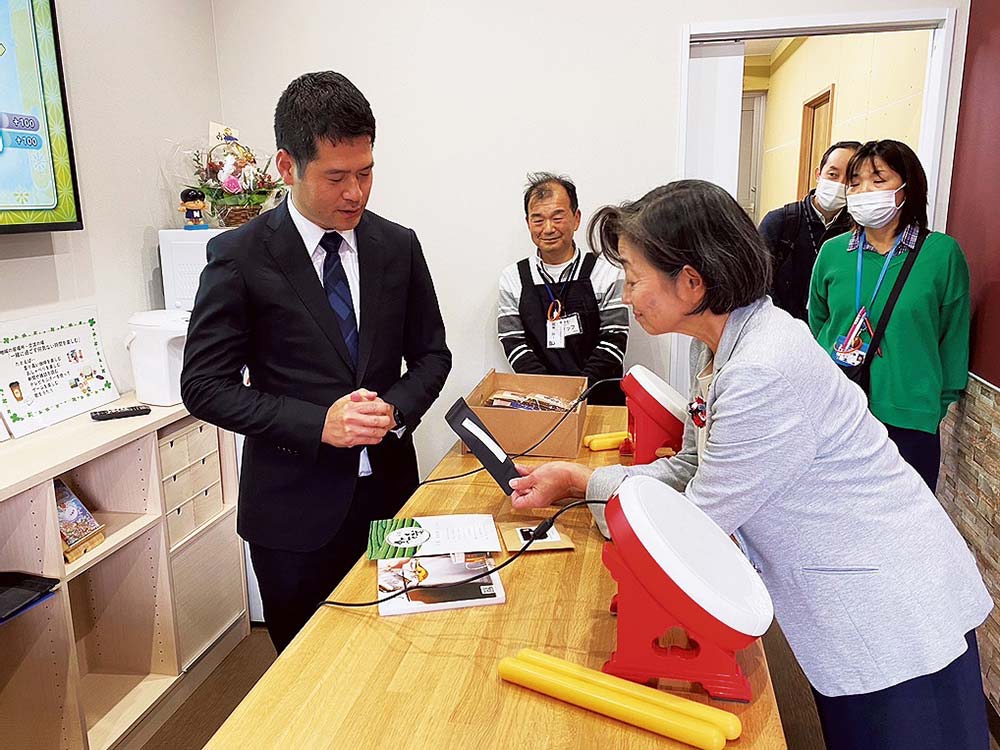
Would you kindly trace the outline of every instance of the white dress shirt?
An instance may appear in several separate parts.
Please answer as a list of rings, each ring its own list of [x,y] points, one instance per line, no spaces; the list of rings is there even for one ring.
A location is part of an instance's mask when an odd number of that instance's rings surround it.
[[[288,208],[293,222],[301,237],[321,285],[323,284],[323,270],[327,252],[320,243],[328,231],[306,218],[298,211],[289,195],[287,199]],[[352,229],[345,231],[333,230],[343,238],[339,250],[339,255],[345,271],[349,286],[359,334],[361,329],[360,282],[356,232]],[[358,477],[370,476],[372,472],[366,447],[361,451]]]

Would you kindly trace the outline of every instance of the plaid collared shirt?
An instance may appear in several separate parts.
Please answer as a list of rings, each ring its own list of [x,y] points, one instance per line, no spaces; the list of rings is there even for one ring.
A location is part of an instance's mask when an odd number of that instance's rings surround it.
[[[902,237],[899,247],[896,252],[897,255],[902,255],[915,248],[919,235],[919,227],[916,223],[912,223],[903,230]],[[848,252],[852,252],[858,249],[861,238],[862,229],[856,227],[853,232],[847,248]],[[866,252],[878,252],[866,239],[864,250]]]

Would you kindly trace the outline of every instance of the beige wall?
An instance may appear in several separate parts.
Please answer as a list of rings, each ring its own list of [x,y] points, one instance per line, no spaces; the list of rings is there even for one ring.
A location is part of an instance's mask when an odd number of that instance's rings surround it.
[[[386,2],[363,4],[321,3],[314,0],[177,0],[168,4],[108,0],[99,4],[60,2],[58,11],[86,229],[81,232],[0,237],[0,317],[8,318],[86,303],[97,303],[113,376],[124,390],[133,379],[122,340],[132,312],[161,305],[155,232],[178,221],[173,196],[163,190],[159,169],[165,141],[201,137],[210,118],[238,125],[245,139],[262,149],[271,149],[273,105],[286,82],[304,71],[335,67],[353,78],[372,100],[379,127],[373,209],[415,228],[423,241],[438,287],[456,365],[442,396],[416,437],[423,466],[429,466],[453,440],[441,419],[445,406],[473,386],[485,369],[503,361],[494,338],[495,287],[500,268],[530,251],[519,202],[526,171],[551,168],[576,176],[585,215],[603,203],[633,198],[682,174],[677,158],[682,25],[742,18],[802,17],[800,0],[767,0],[751,9],[736,0],[707,3],[624,1],[611,13],[604,4],[557,0],[542,6],[528,0],[500,4]],[[841,0],[835,13],[940,7],[939,0]],[[969,0],[959,0],[952,85],[959,85]],[[958,96],[950,100],[943,143],[946,155],[953,149]],[[636,339],[631,356],[662,368],[653,348]],[[951,178],[951,160],[942,164],[943,184]],[[263,47],[266,63],[249,59]]]
[[[744,69],[743,90],[748,93],[755,92],[767,91],[769,86],[770,70],[770,57],[767,55],[747,55],[744,59]]]
[[[415,228],[422,241],[440,298],[455,366],[442,395],[415,436],[422,466],[428,468],[455,439],[441,419],[448,405],[475,385],[485,369],[502,362],[495,335],[496,280],[502,268],[531,250],[521,207],[521,191],[526,171],[544,169],[567,172],[577,180],[585,220],[601,204],[639,197],[648,190],[682,175],[677,148],[683,24],[747,18],[798,17],[823,13],[796,0],[766,0],[751,6],[739,0],[700,2],[629,0],[610,6],[599,2],[512,0],[504,3],[412,2],[389,0],[377,3],[319,3],[312,0],[214,0],[224,119],[262,149],[273,145],[271,121],[277,96],[290,80],[305,71],[332,68],[347,74],[370,97],[379,126],[372,210]],[[830,14],[939,7],[940,0],[842,0]],[[270,40],[281,49],[263,65],[246,64],[247,39]],[[962,61],[969,0],[959,0],[955,60]],[[946,153],[953,147],[957,111],[950,110],[944,140]],[[942,168],[945,185],[950,177],[950,160]]]
[[[808,38],[779,65],[772,65],[769,78],[765,122],[762,186],[762,206],[765,212],[798,198],[797,188],[803,102],[835,83],[832,141],[848,139],[864,141],[872,139],[893,138],[904,142],[917,150],[930,36],[928,30],[879,34],[842,35]]]
[[[160,161],[168,139],[179,141],[207,134],[208,120],[221,117],[211,0],[179,0],[139,3],[128,0],[103,0],[99,2],[58,2],[57,13],[84,223],[84,231],[0,236],[0,318],[11,318],[88,304],[97,305],[104,343],[113,377],[121,390],[132,388],[132,374],[123,342],[128,317],[135,311],[162,306],[156,232],[160,227],[175,226],[177,196],[162,185]]]

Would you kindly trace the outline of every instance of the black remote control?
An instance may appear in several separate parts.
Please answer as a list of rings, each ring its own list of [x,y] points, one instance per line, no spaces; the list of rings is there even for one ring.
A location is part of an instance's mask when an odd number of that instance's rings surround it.
[[[150,406],[140,405],[138,406],[126,407],[115,409],[94,411],[90,413],[91,418],[96,421],[104,421],[128,417],[148,415],[151,411]]]

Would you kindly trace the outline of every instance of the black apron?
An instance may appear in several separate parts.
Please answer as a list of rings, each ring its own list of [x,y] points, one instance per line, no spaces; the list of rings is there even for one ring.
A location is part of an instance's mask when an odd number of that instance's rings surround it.
[[[584,253],[578,279],[550,281],[547,288],[545,284],[535,284],[531,272],[532,258],[525,258],[517,264],[522,287],[518,309],[528,345],[538,358],[549,374],[578,376],[599,342],[600,314],[590,276],[598,258],[594,253]],[[562,305],[561,317],[565,318],[575,314],[579,315],[581,333],[566,337],[564,349],[552,349],[547,346],[547,315],[553,296],[557,296]],[[618,383],[607,383],[595,388],[588,397],[588,404],[624,405],[624,396]],[[622,373],[619,369],[615,376],[620,377]]]

